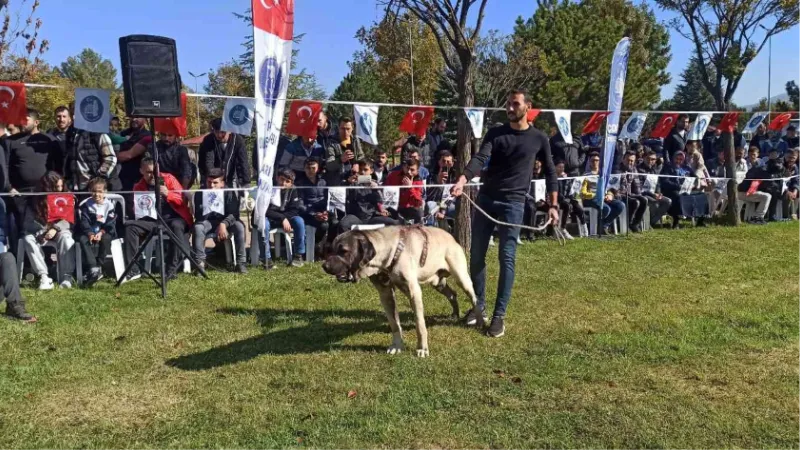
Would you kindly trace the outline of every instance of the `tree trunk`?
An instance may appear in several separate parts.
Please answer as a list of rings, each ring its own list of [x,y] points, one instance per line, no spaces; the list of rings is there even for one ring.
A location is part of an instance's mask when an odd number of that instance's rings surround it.
[[[458,111],[457,130],[456,165],[458,173],[463,173],[464,169],[472,156],[472,130],[468,119],[463,109]],[[471,245],[471,205],[466,201],[460,201],[457,206],[455,226],[455,239],[469,253]],[[471,71],[471,57],[466,65],[462,57],[462,72],[457,80],[458,100],[458,105],[464,107],[474,107],[474,92]],[[475,193],[465,188],[465,195],[469,195],[474,199]]]
[[[725,153],[725,177],[729,179],[727,183],[727,192],[728,200],[727,209],[725,217],[725,222],[729,225],[738,226],[740,222],[737,191],[738,193],[738,187],[735,175],[735,151],[732,133],[724,132],[721,136]]]

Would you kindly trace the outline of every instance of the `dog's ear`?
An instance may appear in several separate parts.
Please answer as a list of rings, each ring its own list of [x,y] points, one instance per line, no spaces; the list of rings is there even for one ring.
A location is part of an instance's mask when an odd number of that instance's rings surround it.
[[[359,235],[358,240],[358,247],[360,256],[359,267],[360,268],[365,266],[375,257],[376,253],[374,246],[364,233]]]

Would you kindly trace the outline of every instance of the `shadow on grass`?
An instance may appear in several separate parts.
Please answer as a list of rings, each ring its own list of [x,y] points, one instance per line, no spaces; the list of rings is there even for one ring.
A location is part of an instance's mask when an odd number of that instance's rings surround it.
[[[166,365],[189,371],[205,370],[247,361],[264,354],[280,355],[297,354],[307,354],[337,350],[369,352],[383,352],[386,347],[374,345],[342,345],[341,341],[356,334],[379,332],[386,334],[386,346],[390,343],[389,327],[384,315],[378,311],[368,310],[303,310],[223,308],[218,313],[239,316],[255,316],[259,324],[267,331],[265,334],[234,342],[204,351],[167,360]],[[427,328],[454,323],[450,318],[439,316],[426,317]],[[411,313],[400,313],[401,322],[406,329],[414,329]],[[269,332],[271,329],[286,322],[306,322],[305,325]],[[349,319],[347,323],[329,323],[333,320]]]

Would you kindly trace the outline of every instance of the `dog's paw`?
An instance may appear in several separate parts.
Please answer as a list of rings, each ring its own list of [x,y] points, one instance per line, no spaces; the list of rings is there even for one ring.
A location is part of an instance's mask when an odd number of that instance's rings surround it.
[[[427,349],[417,349],[416,353],[417,357],[424,358],[429,356],[429,350]]]
[[[393,345],[387,348],[387,354],[393,355],[402,353],[403,349],[403,345],[396,346],[398,345]]]

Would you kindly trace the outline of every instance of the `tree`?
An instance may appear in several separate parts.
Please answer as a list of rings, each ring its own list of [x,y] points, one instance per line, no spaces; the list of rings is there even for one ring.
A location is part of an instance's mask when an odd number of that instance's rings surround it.
[[[800,110],[800,90],[794,80],[786,83],[785,87],[787,94],[789,97],[789,102],[791,106],[792,110],[796,111]]]
[[[673,98],[668,102],[668,108],[663,108],[664,104],[662,104],[662,109],[677,111],[685,110],[690,111],[713,111],[716,105],[713,97],[702,83],[698,59],[693,57],[689,62],[681,76],[682,82],[677,86]],[[707,70],[714,71],[713,67],[707,67]]]
[[[86,48],[78,55],[69,57],[60,65],[59,72],[62,76],[70,80],[76,87],[93,88],[112,90],[117,90],[117,71],[110,60],[104,58],[93,50]]]
[[[36,12],[40,4],[38,0],[34,0],[28,10],[24,0],[20,3],[20,9],[14,11],[6,0],[2,4],[7,7],[4,14],[2,30],[0,28],[0,79],[11,81],[25,82],[35,75],[34,71],[41,68],[41,57],[49,47],[49,41],[45,39],[39,41],[39,33],[43,23],[41,19],[36,17]],[[17,46],[18,42],[23,44],[24,52],[19,52]]]
[[[666,69],[670,59],[669,33],[666,28],[659,24],[652,10],[644,3],[637,5],[627,0],[581,0],[574,2],[551,0],[539,0],[535,15],[526,21],[518,17],[514,32],[514,39],[521,44],[538,47],[545,76],[525,86],[532,93],[536,107],[579,109],[605,109],[607,105],[611,60],[617,42],[624,36],[632,37],[625,90],[624,103],[625,109],[644,109],[660,102],[660,88],[671,81]]]
[[[476,60],[476,44],[481,32],[487,0],[468,0],[453,2],[449,0],[384,0],[388,12],[397,13],[407,11],[424,23],[433,34],[449,77],[456,87],[458,106],[471,107],[475,105],[475,90],[474,79]],[[456,150],[457,169],[462,172],[472,155],[472,129],[463,110],[458,113],[458,134]],[[469,251],[471,238],[471,216],[468,202],[459,202],[456,219],[455,236],[460,245]],[[474,24],[470,26],[470,12],[474,5],[478,5],[477,14],[473,9]]]
[[[694,43],[693,56],[698,59],[702,83],[713,97],[717,110],[728,110],[732,98],[747,67],[764,47],[770,37],[788,29],[797,24],[800,11],[800,2],[788,0],[655,0],[662,9],[678,14],[671,22],[672,26],[679,34]],[[709,71],[706,67],[713,67],[714,71]],[[762,26],[766,31],[761,34]]]

